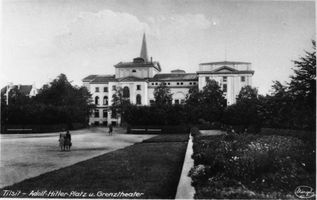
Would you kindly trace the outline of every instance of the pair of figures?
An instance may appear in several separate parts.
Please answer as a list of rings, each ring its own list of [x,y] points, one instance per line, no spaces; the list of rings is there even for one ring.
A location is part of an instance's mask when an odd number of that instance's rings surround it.
[[[109,132],[108,130],[109,135],[112,135],[113,128],[111,124],[109,126]]]
[[[66,134],[60,133],[59,141],[59,145],[61,149],[61,151],[65,150],[63,151],[68,150],[69,152],[71,145],[72,147],[71,139],[71,135],[69,131],[67,129]]]

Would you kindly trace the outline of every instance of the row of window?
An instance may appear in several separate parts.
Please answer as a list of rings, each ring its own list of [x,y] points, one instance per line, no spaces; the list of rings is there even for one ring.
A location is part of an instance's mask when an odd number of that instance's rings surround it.
[[[163,85],[171,85],[171,83],[169,82],[165,83],[167,82],[163,82]],[[189,82],[189,85],[195,85],[198,83],[194,82]],[[182,82],[177,82],[176,85],[184,85],[184,83]],[[156,82],[155,83],[151,83],[151,85],[158,85],[161,83]]]
[[[227,76],[223,76],[222,78],[222,82],[227,82]],[[240,79],[241,82],[245,82],[245,76],[241,76]],[[205,77],[206,83],[209,79],[210,81],[210,77]]]
[[[100,91],[99,87],[95,87],[95,91],[96,93],[100,92]],[[103,92],[108,92],[108,87],[104,87],[103,90]],[[137,90],[141,90],[141,85],[137,85]],[[112,89],[113,91],[116,90],[116,86],[114,86],[116,85],[112,86]]]
[[[141,104],[141,99],[142,99],[140,94],[137,94],[136,97],[136,104],[139,105]],[[108,105],[108,96],[104,96],[103,101],[103,105]],[[99,96],[96,96],[94,100],[95,104],[95,105],[99,105],[99,98],[100,100]],[[128,98],[130,97],[125,97]]]

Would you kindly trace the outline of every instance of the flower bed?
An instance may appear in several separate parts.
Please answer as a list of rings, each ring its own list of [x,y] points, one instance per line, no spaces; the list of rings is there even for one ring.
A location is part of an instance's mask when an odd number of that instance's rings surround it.
[[[295,198],[294,191],[297,186],[304,185],[315,188],[315,143],[301,140],[293,137],[280,136],[241,135],[203,136],[196,134],[194,141],[194,154],[193,156],[195,164],[190,173],[193,180],[193,184],[196,190],[195,198],[202,198],[206,199],[215,198],[291,198]]]

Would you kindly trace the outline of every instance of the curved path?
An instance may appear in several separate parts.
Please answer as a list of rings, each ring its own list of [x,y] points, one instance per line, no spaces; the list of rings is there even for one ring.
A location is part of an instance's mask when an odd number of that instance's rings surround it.
[[[28,178],[34,177],[47,172],[71,165],[84,160],[112,151],[117,150],[152,137],[156,135],[132,135],[124,134],[126,130],[115,128],[112,136],[108,136],[106,128],[95,128],[93,129],[87,129],[72,131],[71,130],[73,147],[70,152],[64,151],[60,151],[58,144],[59,133],[29,134],[10,134],[0,135],[1,142],[0,175],[0,188],[16,183]]]

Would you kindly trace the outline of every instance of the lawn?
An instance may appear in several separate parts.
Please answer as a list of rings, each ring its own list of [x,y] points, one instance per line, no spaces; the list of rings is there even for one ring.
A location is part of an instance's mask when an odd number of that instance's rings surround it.
[[[280,198],[283,199],[295,199],[295,189],[299,186],[308,186],[315,189],[316,166],[315,163],[315,145],[314,141],[302,140],[296,137],[275,135],[255,135],[251,134],[239,135],[235,134],[216,136],[202,136],[197,134],[194,139],[194,154],[193,156],[195,164],[190,173],[193,180],[193,184],[196,190],[195,198],[201,198],[206,199],[215,198],[244,199],[248,198],[255,199],[259,198],[272,199]]]
[[[51,191],[60,191],[69,194],[64,197],[83,197],[84,193],[90,194],[94,194],[93,198],[114,198],[118,197],[123,198],[132,197],[130,196],[109,196],[110,193],[117,193],[124,192],[125,194],[137,192],[140,196],[131,196],[134,198],[174,198],[179,180],[186,149],[188,134],[175,136],[171,135],[157,136],[157,139],[153,138],[151,142],[146,142],[140,143],[84,161],[71,166],[50,172],[1,189],[6,190],[20,191],[28,196],[32,191],[46,192],[42,197],[53,197],[46,195]],[[71,196],[70,193],[75,194],[76,191],[80,196]],[[64,196],[54,196],[58,198]]]

